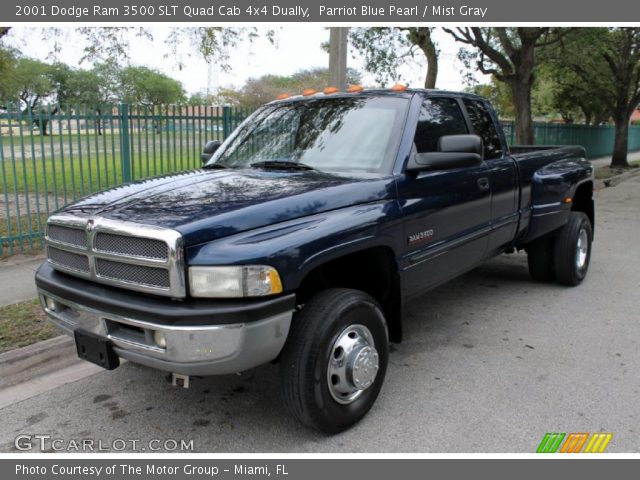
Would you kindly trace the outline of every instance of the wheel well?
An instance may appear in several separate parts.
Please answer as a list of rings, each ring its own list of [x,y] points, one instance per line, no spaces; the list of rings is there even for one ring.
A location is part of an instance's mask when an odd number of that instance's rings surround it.
[[[390,340],[394,342],[400,342],[402,334],[401,327],[401,304],[400,279],[393,251],[387,247],[374,247],[337,258],[320,265],[306,275],[297,290],[297,302],[302,305],[317,293],[328,288],[352,288],[366,292],[379,302],[383,310],[388,326]]]
[[[571,209],[573,211],[577,211],[585,213],[591,222],[592,230],[593,231],[595,226],[594,219],[593,185],[593,182],[589,181],[579,185],[573,197]]]

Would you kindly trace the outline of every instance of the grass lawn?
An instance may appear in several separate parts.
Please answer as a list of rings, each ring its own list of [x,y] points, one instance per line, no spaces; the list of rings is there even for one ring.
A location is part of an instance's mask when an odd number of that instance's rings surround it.
[[[38,300],[35,299],[7,306],[0,307],[0,353],[26,346],[57,336],[61,333],[51,324],[47,320]]]
[[[84,134],[43,137],[34,137],[32,143],[25,139],[24,154],[20,142],[10,143],[3,137],[3,154],[0,160],[0,192],[28,192],[49,193],[59,197],[66,195],[69,201],[122,183],[122,155],[119,134],[89,135]],[[138,134],[130,135],[130,169],[133,180],[197,168],[200,164],[200,152],[202,148],[198,136],[188,138],[166,133],[161,136]]]
[[[595,173],[595,179],[607,179],[623,173],[632,169],[636,168],[640,168],[640,161],[629,162],[629,168],[612,168],[609,166],[604,166],[596,168]]]
[[[44,228],[46,224],[46,214],[42,213],[39,218],[40,222],[36,213],[32,212],[32,216],[21,215],[18,222],[18,217],[12,216],[8,222],[6,218],[0,218],[0,238],[13,237],[19,237],[22,233],[23,239],[17,238],[13,240],[4,240],[0,242],[0,258],[4,258],[17,253],[34,254],[39,254],[42,250],[41,241],[39,235],[40,232],[44,233]]]

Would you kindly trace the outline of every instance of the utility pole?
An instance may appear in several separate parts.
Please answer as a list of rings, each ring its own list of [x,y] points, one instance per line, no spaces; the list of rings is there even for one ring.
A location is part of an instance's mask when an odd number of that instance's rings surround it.
[[[329,72],[330,86],[338,87],[342,90],[346,89],[347,85],[347,51],[348,41],[347,37],[349,29],[344,27],[330,27],[329,58]]]

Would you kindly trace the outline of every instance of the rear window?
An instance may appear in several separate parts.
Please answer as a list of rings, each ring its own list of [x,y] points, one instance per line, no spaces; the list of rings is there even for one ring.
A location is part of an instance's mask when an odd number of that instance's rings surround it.
[[[466,124],[464,118],[457,101],[453,98],[439,97],[432,97],[424,100],[421,108],[414,140],[416,147],[418,153],[431,152],[436,152],[439,138],[446,135],[464,134],[468,133]]]
[[[474,133],[478,135],[482,138],[484,147],[484,158],[487,160],[501,157],[503,153],[502,146],[496,127],[484,103],[476,100],[464,99],[463,101],[467,110]]]

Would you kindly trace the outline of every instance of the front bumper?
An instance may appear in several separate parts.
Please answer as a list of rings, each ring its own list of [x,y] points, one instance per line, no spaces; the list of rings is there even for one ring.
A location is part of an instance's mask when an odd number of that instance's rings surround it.
[[[268,362],[276,358],[284,346],[292,318],[295,301],[295,295],[287,295],[267,300],[222,302],[189,300],[179,301],[154,297],[96,284],[57,272],[46,263],[41,266],[36,274],[36,281],[42,306],[51,322],[71,336],[76,328],[89,331],[109,339],[113,344],[116,355],[133,362],[184,375],[212,375],[239,372]],[[164,342],[157,343],[158,337],[164,337]]]

